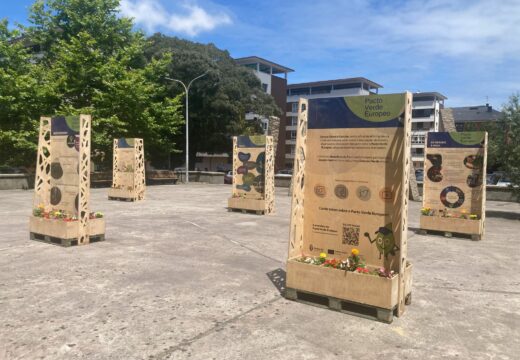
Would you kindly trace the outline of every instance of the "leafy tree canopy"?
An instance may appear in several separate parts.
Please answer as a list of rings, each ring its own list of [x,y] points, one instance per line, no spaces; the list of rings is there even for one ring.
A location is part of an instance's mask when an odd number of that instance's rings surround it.
[[[149,42],[145,50],[145,54],[148,60],[163,56],[164,53],[173,53],[173,58],[168,67],[167,76],[183,81],[186,85],[194,78],[206,72],[207,75],[195,81],[189,91],[190,145],[191,158],[197,151],[221,152],[230,150],[232,135],[261,133],[260,124],[253,122],[246,122],[244,114],[248,112],[265,115],[279,115],[281,110],[276,106],[272,97],[262,91],[260,82],[250,69],[236,65],[234,60],[227,51],[221,50],[211,44],[205,45],[159,34],[155,34],[149,38]],[[176,82],[167,82],[170,91],[175,94],[184,94],[184,88]],[[179,139],[177,143],[182,143],[183,139]]]

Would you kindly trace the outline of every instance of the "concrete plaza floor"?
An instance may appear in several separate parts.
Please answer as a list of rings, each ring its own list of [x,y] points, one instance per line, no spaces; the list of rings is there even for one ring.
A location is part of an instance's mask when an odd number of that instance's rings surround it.
[[[106,241],[85,246],[65,248],[29,240],[27,223],[32,204],[32,191],[0,191],[0,359],[401,359],[518,359],[520,352],[520,204],[488,202],[486,233],[484,241],[415,234],[420,204],[411,202],[409,256],[414,265],[413,302],[403,317],[395,319],[390,325],[286,300],[281,295],[287,250],[290,201],[286,189],[276,189],[276,215],[262,216],[227,212],[225,206],[231,189],[228,185],[148,186],[146,200],[138,203],[107,201],[107,189],[92,189],[91,209],[106,213]]]

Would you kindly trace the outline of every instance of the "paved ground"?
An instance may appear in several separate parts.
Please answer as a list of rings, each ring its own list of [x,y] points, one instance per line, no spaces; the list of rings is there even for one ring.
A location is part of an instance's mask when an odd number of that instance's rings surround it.
[[[475,359],[518,359],[520,351],[520,204],[488,202],[487,235],[483,241],[417,235],[410,229],[409,255],[414,264],[413,302],[406,314],[389,325],[285,300],[280,296],[279,287],[284,275],[290,203],[286,189],[277,189],[277,215],[260,216],[226,212],[225,205],[231,187],[214,185],[149,186],[146,202],[125,203],[106,200],[107,189],[93,189],[92,209],[106,212],[107,241],[82,247],[64,248],[28,240],[27,216],[30,212],[32,192],[0,190],[0,359],[334,359],[435,359],[442,358]],[[410,227],[418,227],[419,203],[411,203]]]

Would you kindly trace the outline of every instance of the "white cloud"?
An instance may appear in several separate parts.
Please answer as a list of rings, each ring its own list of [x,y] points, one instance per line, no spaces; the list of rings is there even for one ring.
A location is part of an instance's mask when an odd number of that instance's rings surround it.
[[[186,3],[177,8],[178,12],[174,13],[166,10],[158,0],[122,0],[120,7],[122,15],[133,18],[136,24],[142,25],[147,32],[152,32],[159,28],[163,28],[190,36],[195,36],[203,32],[212,30],[219,26],[233,23],[230,16],[224,12],[220,11],[215,11],[210,13],[196,4]]]

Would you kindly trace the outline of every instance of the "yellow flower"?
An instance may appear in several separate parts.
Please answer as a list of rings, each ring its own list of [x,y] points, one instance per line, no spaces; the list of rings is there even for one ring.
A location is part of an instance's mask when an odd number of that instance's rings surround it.
[[[355,248],[351,250],[351,252],[353,256],[358,256],[359,254],[359,250]]]
[[[327,254],[325,253],[320,253],[320,258],[326,258],[327,256]]]

